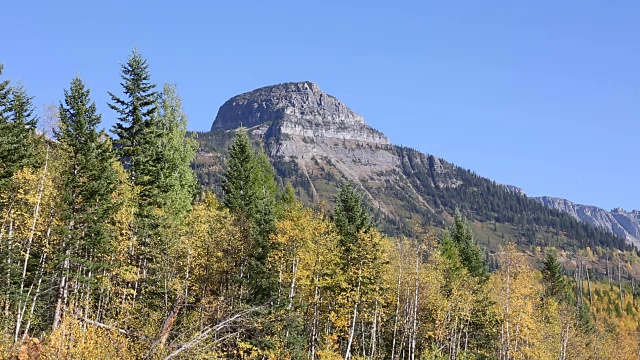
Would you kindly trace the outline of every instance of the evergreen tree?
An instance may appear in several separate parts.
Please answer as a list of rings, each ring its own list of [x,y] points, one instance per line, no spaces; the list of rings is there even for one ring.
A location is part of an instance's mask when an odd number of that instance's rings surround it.
[[[33,98],[28,95],[23,85],[20,84],[15,87],[8,88],[8,81],[2,81],[0,87],[0,187],[18,170],[25,167],[36,165],[39,156],[38,151],[38,137],[36,131],[38,119],[34,114]]]
[[[241,214],[248,218],[255,212],[257,193],[257,180],[256,173],[258,170],[254,152],[247,134],[243,131],[238,131],[229,149],[228,154],[225,171],[222,178],[223,202],[226,208],[235,213]]]
[[[457,245],[451,237],[449,233],[445,233],[442,238],[439,248],[443,261],[442,268],[444,275],[443,277],[444,281],[442,285],[444,294],[448,297],[452,295],[452,292],[455,282],[460,280],[464,267],[461,263],[460,254]]]
[[[272,296],[276,283],[274,275],[269,273],[266,265],[272,246],[270,237],[275,228],[276,207],[275,200],[277,189],[275,181],[275,173],[265,154],[254,150],[247,135],[244,131],[239,131],[229,149],[228,158],[222,184],[224,195],[223,203],[232,213],[236,214],[241,228],[246,234],[250,250],[246,259],[249,276],[247,280],[251,302],[258,303],[266,300]]]
[[[456,244],[459,254],[462,263],[471,275],[483,281],[488,280],[488,268],[485,259],[484,251],[482,249],[477,243],[471,231],[459,212],[457,209],[454,218],[454,222],[453,226],[450,230],[451,237]]]
[[[150,160],[147,164],[149,176],[142,192],[146,192],[145,197],[153,200],[154,205],[177,215],[186,212],[190,209],[196,189],[196,179],[190,165],[194,158],[197,144],[193,138],[186,135],[187,131],[187,117],[182,108],[176,86],[171,84],[165,84],[158,100],[158,110],[154,115],[153,126],[153,135],[148,151],[151,151]]]
[[[0,81],[0,190],[2,190],[4,181],[11,177],[13,170],[10,168],[11,164],[11,160],[9,157],[11,153],[10,141],[9,140],[11,124],[9,122],[9,118],[8,114],[10,110],[9,105],[10,94],[11,90],[9,86],[10,82],[8,79]],[[0,63],[0,76],[2,76],[4,65]]]
[[[117,209],[112,196],[117,187],[117,174],[114,168],[115,159],[110,141],[104,132],[97,130],[102,118],[97,112],[95,103],[90,100],[90,92],[78,76],[71,83],[70,89],[65,91],[65,101],[59,105],[60,124],[54,134],[58,142],[57,157],[61,164],[59,209],[61,225],[58,233],[65,238],[56,254],[61,257],[61,274],[59,275],[58,294],[54,326],[58,325],[63,308],[69,304],[69,287],[76,296],[76,305],[80,307],[79,300],[90,301],[93,281],[104,260],[105,255],[110,253],[111,240],[114,234],[109,224]]]
[[[125,97],[121,98],[108,91],[112,102],[107,105],[119,114],[118,121],[111,131],[119,138],[114,142],[120,158],[128,172],[131,183],[135,185],[141,185],[148,181],[149,173],[145,171],[151,152],[153,133],[154,116],[157,110],[157,94],[153,89],[157,86],[151,82],[147,61],[134,49],[126,64],[122,65],[121,75],[123,92]]]
[[[9,110],[10,81],[8,79],[0,81],[0,124],[4,124],[4,123],[8,122],[8,118],[7,114]],[[4,65],[0,63],[0,75],[1,77],[4,69]]]
[[[555,298],[560,301],[566,289],[566,282],[564,276],[563,266],[557,261],[555,254],[549,252],[543,264],[542,274],[543,278],[543,283],[545,287],[545,295],[549,297]]]
[[[276,285],[276,275],[270,273],[267,266],[268,259],[273,247],[271,236],[275,232],[277,186],[275,180],[275,172],[264,152],[260,152],[257,156],[257,170],[255,174],[258,178],[257,201],[256,211],[252,218],[254,226],[254,253],[250,255],[249,269],[254,275],[250,285],[253,290],[255,299],[265,301],[273,295]]]
[[[286,209],[290,208],[298,203],[293,186],[287,182],[284,188],[279,195],[277,206],[279,218],[283,216]]]
[[[355,243],[358,233],[369,231],[372,227],[372,221],[368,215],[361,196],[351,184],[347,184],[341,187],[336,203],[336,209],[333,217],[337,230],[341,237],[342,247],[347,248]]]

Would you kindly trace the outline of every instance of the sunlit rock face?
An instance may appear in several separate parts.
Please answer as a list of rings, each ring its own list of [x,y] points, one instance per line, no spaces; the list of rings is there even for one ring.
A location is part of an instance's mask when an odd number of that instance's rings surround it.
[[[554,197],[545,196],[537,199],[549,207],[565,211],[577,219],[607,230],[617,235],[626,239],[631,243],[640,248],[640,211],[636,210],[627,212],[623,209],[619,208],[614,209],[610,212],[595,206],[576,204],[568,200]]]
[[[221,129],[228,130],[240,127],[253,128],[264,128],[263,132],[270,126],[276,133],[315,139],[328,139],[349,140],[386,145],[391,144],[385,135],[367,125],[362,116],[354,112],[336,98],[323,92],[314,82],[293,82],[264,87],[235,96],[230,99],[221,106],[212,127],[212,130]]]

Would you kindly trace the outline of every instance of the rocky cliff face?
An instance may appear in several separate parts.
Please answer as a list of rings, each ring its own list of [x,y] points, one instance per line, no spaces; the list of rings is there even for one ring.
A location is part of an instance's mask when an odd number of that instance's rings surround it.
[[[263,87],[231,98],[221,106],[212,126],[212,130],[232,130],[243,126],[255,137],[260,137],[269,143],[267,150],[272,158],[279,158],[295,162],[297,166],[307,178],[326,170],[321,169],[322,164],[329,162],[336,178],[344,178],[357,183],[361,177],[392,170],[397,160],[389,150],[391,143],[385,135],[366,124],[362,116],[354,112],[336,98],[323,92],[314,82],[296,82]],[[312,198],[319,201],[318,191],[312,186]],[[375,197],[369,196],[372,202],[377,203]],[[384,210],[384,205],[379,203],[380,208]]]
[[[211,129],[235,129],[241,125],[247,128],[274,126],[282,134],[305,137],[313,139],[325,139],[350,140],[385,145],[391,144],[385,135],[367,125],[363,118],[334,97],[325,93],[314,82],[300,82],[286,83],[260,88],[231,98],[221,106]]]
[[[544,197],[535,198],[548,206],[568,213],[575,218],[582,221],[607,230],[626,239],[638,247],[640,247],[640,211],[636,210],[628,212],[620,208],[616,208],[610,212],[595,206],[576,204],[568,200],[559,198],[544,196]]]
[[[523,196],[526,195],[525,191],[522,189],[513,185],[503,184],[502,186],[508,191],[513,193],[518,194]]]

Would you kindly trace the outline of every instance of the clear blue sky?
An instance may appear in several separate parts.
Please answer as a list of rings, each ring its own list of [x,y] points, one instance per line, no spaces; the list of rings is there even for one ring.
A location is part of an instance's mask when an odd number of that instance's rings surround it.
[[[407,145],[443,158],[500,182],[520,186],[531,196],[550,195],[604,207],[640,208],[638,149],[640,134],[640,3],[633,1],[326,1],[44,1],[4,0],[1,5],[3,34],[0,43],[0,62],[5,63],[5,77],[23,82],[40,106],[59,101],[73,76],[80,74],[90,87],[107,126],[113,124],[115,116],[107,107],[107,90],[119,92],[119,67],[136,45],[149,61],[154,82],[176,82],[193,130],[208,130],[220,105],[231,96],[262,86],[289,81],[311,80],[364,116],[368,123],[387,134],[394,143]]]

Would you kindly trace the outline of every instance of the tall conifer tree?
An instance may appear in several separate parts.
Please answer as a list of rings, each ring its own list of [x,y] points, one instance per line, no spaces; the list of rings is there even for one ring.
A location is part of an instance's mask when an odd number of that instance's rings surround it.
[[[117,186],[117,174],[113,167],[115,159],[111,144],[104,131],[97,130],[102,118],[97,112],[95,103],[90,100],[90,92],[78,76],[71,83],[70,89],[65,91],[65,101],[59,105],[60,118],[59,127],[54,133],[58,142],[57,151],[61,166],[61,187],[59,211],[61,212],[61,230],[64,240],[57,254],[61,256],[62,271],[60,278],[54,325],[59,321],[62,310],[70,301],[67,296],[70,286],[75,287],[71,293],[81,296],[87,301],[90,297],[91,283],[106,254],[110,252],[110,240],[113,234],[109,224],[117,209],[111,197]],[[75,277],[74,282],[69,278]]]
[[[242,214],[248,218],[255,210],[256,205],[255,202],[257,195],[257,179],[255,175],[257,171],[257,162],[255,158],[255,154],[247,134],[243,131],[238,131],[229,149],[228,158],[226,164],[226,168],[222,179],[223,203],[231,212]]]
[[[223,204],[231,211],[237,215],[241,227],[245,233],[245,237],[249,242],[249,250],[247,256],[247,264],[249,276],[247,280],[251,302],[262,302],[271,297],[276,284],[274,276],[268,272],[266,264],[271,250],[271,243],[270,236],[275,228],[276,205],[275,200],[277,189],[274,170],[265,155],[254,150],[246,133],[241,130],[237,134],[230,148],[225,172],[223,176],[222,184],[224,195]]]
[[[454,217],[454,223],[450,231],[451,238],[453,239],[457,246],[461,262],[466,268],[471,275],[479,279],[483,282],[488,279],[488,268],[485,259],[484,253],[482,249],[477,243],[471,231],[458,210],[456,210]]]
[[[134,185],[140,185],[148,181],[148,174],[145,174],[148,158],[150,154],[149,149],[153,131],[153,119],[157,109],[156,103],[157,93],[153,90],[156,86],[151,80],[148,63],[135,48],[126,64],[122,65],[121,75],[123,92],[125,97],[121,98],[108,91],[112,102],[107,105],[119,114],[118,121],[111,130],[118,138],[115,142],[118,153],[125,167],[128,171],[130,180]]]
[[[7,78],[7,80],[0,80],[0,124],[8,122],[7,114],[9,110],[8,106],[9,104],[10,87],[9,86],[10,82]],[[4,69],[4,65],[0,63],[0,75],[1,77]]]
[[[187,117],[183,110],[176,86],[171,84],[165,84],[158,98],[157,107],[158,111],[154,114],[153,125],[153,135],[150,139],[151,145],[147,151],[151,152],[147,165],[149,177],[144,190],[157,208],[162,208],[175,215],[183,213],[189,210],[195,193],[196,183],[196,177],[190,165],[194,158],[197,144],[193,138],[186,135],[187,131]]]
[[[14,87],[8,87],[8,81],[0,82],[0,185],[8,179],[18,170],[27,166],[34,166],[37,162],[39,155],[37,151],[38,139],[36,130],[38,119],[34,113],[33,98],[28,95],[24,86],[20,84]]]
[[[555,298],[558,300],[567,300],[562,298],[566,289],[566,281],[564,277],[564,270],[561,264],[557,260],[555,255],[551,251],[547,255],[543,264],[542,274],[543,278],[543,283],[545,287],[545,295]]]
[[[362,231],[369,231],[372,227],[372,223],[363,204],[362,196],[356,190],[352,184],[345,184],[340,190],[337,200],[335,212],[333,217],[337,230],[340,235],[340,243],[345,256],[345,266],[348,268],[351,262],[351,254],[357,244],[357,236]]]

